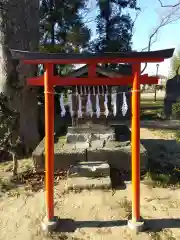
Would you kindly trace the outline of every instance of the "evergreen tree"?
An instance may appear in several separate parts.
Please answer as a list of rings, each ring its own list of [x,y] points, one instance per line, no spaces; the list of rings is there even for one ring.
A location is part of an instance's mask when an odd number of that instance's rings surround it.
[[[130,14],[124,12],[127,9],[133,9],[137,10],[136,4],[136,0],[97,0],[97,5],[99,8],[99,13],[96,19],[97,25],[97,38],[90,43],[90,51],[95,52],[120,52],[131,51],[131,44],[133,24]],[[118,98],[117,102],[118,116],[122,117],[120,104],[123,100],[122,95],[119,94],[117,98]],[[130,90],[130,87],[126,86],[124,87],[120,86],[116,88],[118,92],[125,91],[125,92]],[[105,66],[118,71],[118,64],[105,64]],[[129,108],[128,110],[127,117],[129,117],[131,112],[130,107],[130,97],[128,94],[127,99]]]
[[[86,0],[63,0],[65,1],[57,0],[41,0],[40,3],[40,50],[47,52],[80,52],[86,46],[89,41],[91,34],[90,30],[83,22],[82,14],[85,9],[86,11]],[[59,65],[55,67],[55,73],[64,75],[69,73],[73,69],[73,65]],[[43,72],[41,66],[41,74]]]
[[[91,35],[90,31],[83,21],[83,13],[86,9],[86,0],[41,0],[40,3],[40,50],[47,52],[60,52],[64,53],[75,52],[79,52],[83,50],[86,46],[89,41]],[[73,65],[62,65],[56,65],[54,70],[54,74],[66,75],[73,70]],[[61,110],[59,100],[59,96],[55,94],[55,113],[59,114]],[[39,93],[38,100],[44,105],[44,92],[43,87],[39,87]],[[59,93],[62,92],[66,92],[69,87],[64,87],[56,86],[55,91]],[[42,65],[39,69],[39,74],[43,74],[44,70]],[[39,125],[43,126],[41,131],[43,136],[44,128],[43,124]],[[42,122],[44,120],[39,120]],[[43,119],[43,116],[40,117]]]
[[[96,20],[97,22],[97,38],[90,44],[90,49],[95,52],[109,52],[130,51],[131,49],[132,28],[133,24],[131,18],[129,14],[125,13],[124,9],[129,8],[136,9],[136,0],[97,0],[97,4],[99,8],[99,13]]]
[[[79,51],[86,46],[90,38],[90,31],[84,23],[83,24],[82,14],[80,14],[86,7],[86,0],[63,0],[65,1],[57,0],[42,0],[40,6],[40,16],[41,20],[40,24],[41,42],[43,47],[47,48],[51,51],[58,51],[66,52]]]
[[[179,75],[180,73],[180,51],[177,51],[176,55],[175,53],[173,57],[172,56],[171,64],[170,77],[174,77],[175,75]]]

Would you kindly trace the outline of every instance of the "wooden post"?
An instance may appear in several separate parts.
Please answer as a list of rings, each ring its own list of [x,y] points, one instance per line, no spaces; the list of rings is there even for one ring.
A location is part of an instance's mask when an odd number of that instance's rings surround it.
[[[132,93],[132,134],[131,138],[132,144],[132,222],[136,222],[140,220],[140,64],[134,64],[133,67],[133,73],[134,75]]]
[[[45,107],[45,180],[46,208],[48,221],[51,221],[54,217],[54,88],[51,82],[51,78],[53,77],[53,64],[49,63],[45,65],[44,83]]]
[[[156,102],[157,89],[157,85],[155,83],[155,92],[154,101]],[[156,74],[157,78],[158,76],[158,74],[159,64],[156,64],[157,69]]]

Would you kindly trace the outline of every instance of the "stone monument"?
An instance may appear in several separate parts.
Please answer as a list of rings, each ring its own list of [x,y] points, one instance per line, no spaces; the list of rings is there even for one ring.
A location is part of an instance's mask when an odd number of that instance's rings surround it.
[[[164,112],[166,117],[169,118],[171,117],[172,113],[172,105],[178,101],[180,100],[180,78],[179,71],[180,65],[177,69],[176,74],[173,78],[168,80],[166,84],[166,94],[164,100]]]

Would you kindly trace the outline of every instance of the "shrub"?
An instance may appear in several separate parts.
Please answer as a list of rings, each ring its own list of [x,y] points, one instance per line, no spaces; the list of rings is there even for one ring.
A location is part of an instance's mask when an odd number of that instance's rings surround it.
[[[180,130],[179,130],[175,132],[175,138],[179,143],[180,141]]]
[[[180,119],[180,102],[176,102],[178,103],[173,104],[172,111],[172,115],[176,117],[178,119]]]

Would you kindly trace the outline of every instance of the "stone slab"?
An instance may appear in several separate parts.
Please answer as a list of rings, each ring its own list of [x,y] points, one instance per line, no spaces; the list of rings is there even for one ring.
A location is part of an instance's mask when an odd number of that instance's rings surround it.
[[[55,171],[62,168],[68,168],[72,165],[78,163],[76,162],[81,162],[86,161],[86,148],[82,147],[77,148],[75,144],[66,144],[68,143],[64,144],[62,148],[58,148],[58,145],[55,149],[55,153],[54,166]]]
[[[68,177],[106,177],[110,176],[110,168],[108,163],[104,162],[80,162],[75,165],[70,167],[68,175],[70,176]]]
[[[57,171],[63,168],[68,168],[72,165],[78,163],[76,162],[81,162],[86,161],[86,147],[88,146],[83,146],[76,148],[78,147],[74,144],[60,144],[58,143],[54,145],[54,171]],[[40,172],[45,170],[45,158],[44,149],[42,153],[42,154],[37,155],[33,155],[34,165],[37,172]]]
[[[108,134],[110,133],[104,133],[106,134],[100,134],[99,138],[101,139],[99,140],[107,140],[105,141],[111,140],[111,141],[115,139],[115,134],[113,133]]]
[[[105,141],[101,140],[96,140],[91,142],[91,148],[93,149],[97,149],[105,147],[104,146]]]
[[[79,191],[83,190],[98,189],[111,189],[111,181],[109,177],[95,178],[77,177],[75,178],[68,178],[65,184],[65,191]]]
[[[98,133],[84,134],[86,133],[78,134],[74,134],[68,133],[66,137],[67,137],[67,143],[72,143],[83,142],[87,142],[99,140],[114,140],[115,138],[115,134],[113,133],[106,133],[102,134]]]
[[[67,133],[66,137],[67,141],[67,143],[71,143],[82,142],[86,142],[90,139],[90,135],[88,134],[83,133],[81,134]]]
[[[91,136],[91,141],[96,141],[100,140],[100,134],[98,133],[92,133]]]
[[[103,125],[104,124],[94,124],[91,126],[87,126],[87,124],[83,124],[79,127],[68,127],[68,133],[74,134],[78,134],[80,133],[84,134],[88,132],[88,133],[92,134],[93,132],[94,134],[98,133],[102,134],[107,133],[113,133],[114,131],[111,127]]]
[[[114,148],[107,148],[107,147],[100,149],[93,149],[91,148],[87,149],[87,160],[91,162],[92,161],[105,161],[117,168],[121,170],[130,171],[131,171],[131,146],[128,146],[119,148],[118,147]],[[143,170],[147,168],[148,158],[147,152],[145,148],[141,145],[140,146],[140,164],[141,170]]]
[[[121,149],[119,148],[130,147],[131,149],[131,141],[129,141],[131,140],[122,142],[114,141],[107,141],[105,146],[103,146],[107,149],[114,149],[118,148]]]
[[[34,156],[40,155],[44,153],[45,147],[45,138],[44,138],[35,149],[32,154]]]
[[[81,149],[82,150],[87,150],[85,149],[89,148],[89,143],[87,142],[77,142],[76,144],[75,142],[75,147],[77,151]]]
[[[67,137],[67,141],[68,143],[81,142],[86,142],[103,139],[109,140],[107,139],[114,139],[114,129],[108,126],[106,126],[98,124],[93,124],[92,126],[82,125],[79,127],[69,127],[68,130]]]
[[[40,143],[35,149],[32,154],[32,158],[34,166],[34,167],[37,173],[39,170],[39,172],[44,171],[44,159],[45,143],[45,139],[43,139]]]

